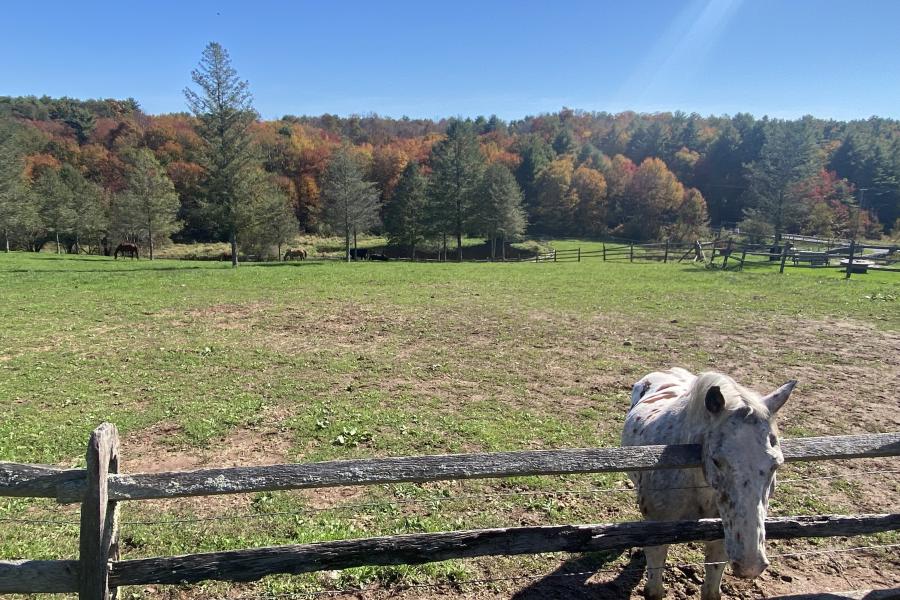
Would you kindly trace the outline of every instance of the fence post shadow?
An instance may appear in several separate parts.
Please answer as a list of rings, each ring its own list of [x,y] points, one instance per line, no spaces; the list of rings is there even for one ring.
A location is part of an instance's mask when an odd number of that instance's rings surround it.
[[[645,566],[643,551],[639,549],[631,549],[629,562],[611,579],[594,582],[587,581],[599,570],[618,559],[622,554],[609,552],[587,554],[571,558],[560,565],[554,572],[518,591],[512,596],[512,600],[570,599],[581,599],[616,600],[627,599],[642,580]]]

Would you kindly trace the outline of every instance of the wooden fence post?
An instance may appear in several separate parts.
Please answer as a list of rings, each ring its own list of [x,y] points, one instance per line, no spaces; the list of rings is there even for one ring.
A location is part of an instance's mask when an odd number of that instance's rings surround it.
[[[577,262],[580,262],[581,260],[581,253],[580,246],[577,250]]]
[[[633,249],[634,251],[634,242],[631,242],[630,245],[630,262],[633,262],[634,254]]]
[[[848,261],[846,270],[846,274],[845,278],[850,279],[853,268],[853,262],[856,245],[855,239],[851,240]]]
[[[664,264],[667,263],[668,256],[669,252],[669,240],[667,237],[665,245],[664,261]]]
[[[603,260],[604,262],[607,260],[606,255],[606,249],[605,242],[602,243]]]
[[[553,262],[557,262],[557,251],[558,250],[554,249],[553,254]]]
[[[784,271],[787,255],[788,250],[787,243],[783,242],[779,273],[783,273]]]
[[[79,572],[79,600],[110,600],[116,598],[116,588],[110,589],[108,579],[110,561],[118,558],[118,519],[116,501],[108,501],[108,473],[118,473],[118,434],[115,425],[106,422],[92,432],[86,453],[86,489],[81,508]]]
[[[747,250],[746,246],[742,249],[742,253],[740,261],[740,269],[742,272],[744,264],[747,252]]]

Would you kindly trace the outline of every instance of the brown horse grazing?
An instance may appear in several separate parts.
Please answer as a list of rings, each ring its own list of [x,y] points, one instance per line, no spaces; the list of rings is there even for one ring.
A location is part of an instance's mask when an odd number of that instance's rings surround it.
[[[115,250],[114,255],[114,259],[118,259],[120,252],[124,256],[128,253],[132,259],[139,258],[139,249],[136,244],[127,242],[123,242],[118,245]]]
[[[307,251],[304,249],[290,249],[285,253],[283,261],[286,261],[294,259],[305,260],[307,257]]]

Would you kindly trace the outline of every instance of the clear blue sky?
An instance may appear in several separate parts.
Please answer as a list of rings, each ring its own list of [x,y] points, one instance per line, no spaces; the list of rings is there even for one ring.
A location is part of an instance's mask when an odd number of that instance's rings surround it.
[[[186,110],[182,93],[207,41],[218,41],[229,51],[241,77],[249,80],[256,107],[266,119],[289,114],[353,113],[419,117],[497,115],[509,119],[567,107],[589,110],[683,111],[710,114],[750,112],[758,116],[794,117],[805,114],[846,119],[875,115],[900,118],[900,1],[768,0],[553,1],[466,1],[256,2],[157,1],[6,3],[3,7],[4,34],[0,38],[0,94],[135,98],[149,114]]]

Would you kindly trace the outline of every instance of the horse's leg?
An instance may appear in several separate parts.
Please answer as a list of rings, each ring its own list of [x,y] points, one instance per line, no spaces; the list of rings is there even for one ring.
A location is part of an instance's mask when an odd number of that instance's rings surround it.
[[[665,592],[663,586],[663,576],[665,569],[665,565],[668,548],[668,544],[659,546],[645,547],[643,550],[645,555],[647,566],[647,582],[644,588],[644,595],[647,600],[662,600],[665,596]]]
[[[721,597],[720,586],[727,559],[723,539],[718,541],[708,542],[705,545],[705,563],[718,563],[716,564],[706,564],[704,582],[701,589],[701,600],[719,600]]]

